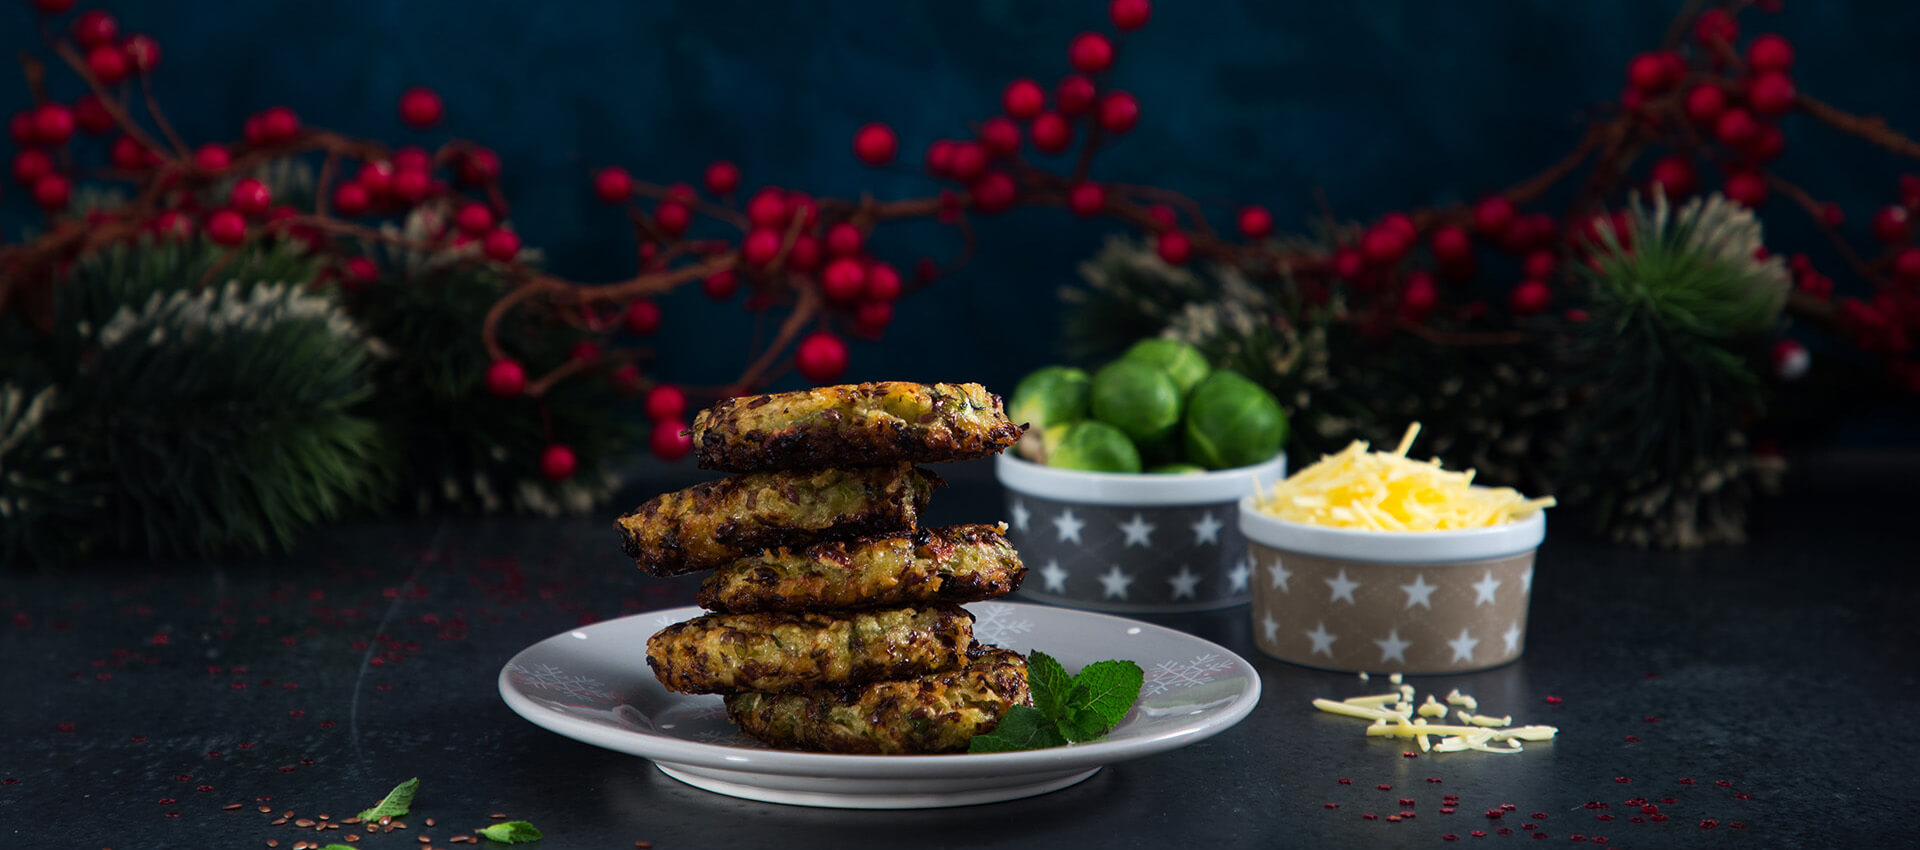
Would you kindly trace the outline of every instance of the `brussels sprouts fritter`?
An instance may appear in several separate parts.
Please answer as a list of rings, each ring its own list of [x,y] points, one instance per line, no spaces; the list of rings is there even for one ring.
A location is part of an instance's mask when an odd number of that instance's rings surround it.
[[[697,414],[692,425],[693,452],[701,468],[738,472],[911,462],[933,463],[971,459],[993,454],[1015,443],[1022,430],[1007,419],[1000,398],[977,384],[921,384],[906,382],[882,382],[814,388],[810,390],[724,399]]]
[[[1027,570],[1004,536],[1005,525],[969,524],[849,541],[829,541],[801,548],[775,549],[737,560],[719,568],[703,584],[696,599],[703,608],[722,612],[789,611],[889,606],[933,601],[966,602],[998,597],[1017,590]]]
[[[972,614],[954,604],[936,604],[851,612],[711,614],[669,626],[649,638],[646,656],[658,679],[670,690],[693,694],[750,691],[778,692],[859,684],[951,670],[961,666],[972,643]]]
[[[1009,706],[1031,704],[1024,659],[1013,651],[985,647],[961,670],[904,680],[879,682],[859,687],[815,690],[788,694],[745,693],[728,696],[725,701],[731,719],[744,732],[777,748],[860,754],[913,754],[964,751],[973,737],[992,731]]]

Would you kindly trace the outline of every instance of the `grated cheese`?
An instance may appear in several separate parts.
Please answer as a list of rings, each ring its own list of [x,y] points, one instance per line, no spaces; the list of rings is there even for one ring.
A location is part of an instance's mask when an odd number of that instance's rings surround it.
[[[1429,692],[1426,702],[1419,707],[1418,712],[1423,718],[1445,718],[1448,708],[1435,700],[1433,695]]]
[[[1434,531],[1498,525],[1529,517],[1536,511],[1556,505],[1553,497],[1529,499],[1511,488],[1474,487],[1474,470],[1459,472],[1443,470],[1438,457],[1422,463],[1406,456],[1421,426],[1412,424],[1393,453],[1373,452],[1365,441],[1355,441],[1346,448],[1297,472],[1253,500],[1258,511],[1290,521],[1338,527],[1401,532]]]
[[[1558,735],[1555,727],[1540,725],[1513,727],[1511,716],[1497,717],[1475,714],[1477,700],[1454,689],[1447,696],[1444,702],[1460,707],[1454,712],[1463,725],[1436,723],[1429,720],[1444,720],[1448,710],[1432,693],[1416,708],[1414,687],[1401,683],[1397,693],[1353,697],[1338,701],[1321,698],[1313,700],[1313,705],[1323,711],[1373,721],[1363,730],[1366,737],[1411,738],[1423,752],[1443,753],[1471,751],[1510,755],[1524,751],[1523,742],[1551,741]],[[1389,679],[1399,685],[1400,674],[1393,674]]]

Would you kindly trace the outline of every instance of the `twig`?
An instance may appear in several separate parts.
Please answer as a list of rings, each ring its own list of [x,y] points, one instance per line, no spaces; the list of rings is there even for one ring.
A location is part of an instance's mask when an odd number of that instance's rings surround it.
[[[153,93],[150,74],[143,70],[139,74],[139,82],[148,112],[165,137],[173,146],[178,157],[184,160],[191,156],[190,149],[174,129],[162,110],[157,99]]]

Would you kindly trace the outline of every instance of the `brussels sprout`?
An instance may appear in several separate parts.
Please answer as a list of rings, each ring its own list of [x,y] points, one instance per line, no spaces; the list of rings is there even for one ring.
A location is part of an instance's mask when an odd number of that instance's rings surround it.
[[[1104,366],[1093,376],[1090,408],[1094,418],[1118,428],[1130,438],[1141,443],[1151,443],[1172,432],[1180,421],[1183,397],[1173,379],[1163,370],[1141,362],[1123,359]]]
[[[1006,408],[1009,419],[1016,424],[1023,424],[1040,431],[1050,426],[1086,419],[1088,415],[1091,380],[1084,370],[1063,366],[1047,366],[1030,373],[1018,383]]]
[[[1123,359],[1139,362],[1154,366],[1168,373],[1184,397],[1212,371],[1205,357],[1197,348],[1183,341],[1161,338],[1153,338],[1137,342],[1123,355]]]
[[[1114,426],[1099,421],[1084,421],[1063,426],[1064,432],[1049,452],[1048,465],[1061,468],[1118,473],[1140,473],[1141,465],[1137,451],[1126,435]]]
[[[1172,475],[1195,474],[1202,474],[1206,472],[1206,468],[1190,463],[1169,463],[1153,467],[1145,471],[1152,474]]]
[[[1212,469],[1223,469],[1260,463],[1273,457],[1284,443],[1288,430],[1288,420],[1278,403],[1266,390],[1234,371],[1223,369],[1214,372],[1197,386],[1190,397],[1184,431],[1187,460]]]

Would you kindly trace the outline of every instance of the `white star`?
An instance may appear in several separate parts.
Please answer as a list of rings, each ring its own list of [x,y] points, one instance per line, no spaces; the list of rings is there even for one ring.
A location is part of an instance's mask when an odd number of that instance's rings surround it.
[[[1060,543],[1070,540],[1076,543],[1081,543],[1080,532],[1086,523],[1074,516],[1072,511],[1070,507],[1052,520],[1057,529]]]
[[[1292,572],[1284,567],[1280,559],[1276,556],[1268,569],[1272,582],[1272,587],[1280,589],[1284,592],[1290,592],[1289,582]]]
[[[1156,529],[1155,525],[1145,522],[1140,513],[1135,513],[1130,521],[1119,526],[1125,537],[1125,546],[1131,546],[1138,545],[1151,548],[1150,534]]]
[[[1249,559],[1241,558],[1227,574],[1230,581],[1230,592],[1235,593],[1246,591],[1249,586],[1249,581],[1252,571]]]
[[[1516,652],[1518,648],[1521,632],[1517,623],[1513,623],[1502,635],[1505,653],[1510,655]]]
[[[1476,606],[1495,604],[1495,593],[1502,582],[1492,576],[1489,569],[1482,580],[1471,585],[1476,590]]]
[[[1182,565],[1180,571],[1166,580],[1171,586],[1171,599],[1177,599],[1186,598],[1190,599],[1197,598],[1197,587],[1202,577],[1192,572],[1187,565]]]
[[[1474,650],[1480,640],[1472,637],[1467,629],[1463,628],[1460,636],[1447,642],[1453,650],[1453,662],[1472,661]]]
[[[1344,598],[1350,604],[1356,604],[1352,593],[1361,585],[1357,582],[1351,581],[1345,574],[1344,567],[1338,573],[1336,577],[1323,580],[1330,586],[1331,592],[1330,603]]]
[[[1116,563],[1107,573],[1100,576],[1099,580],[1103,587],[1103,598],[1128,599],[1128,588],[1134,579],[1131,575],[1123,573]]]
[[[1195,536],[1195,545],[1206,543],[1218,544],[1218,532],[1223,526],[1209,511],[1197,522],[1190,526]]]
[[[1013,526],[1021,532],[1028,532],[1031,512],[1024,504],[1023,500],[1015,499],[1010,508],[1010,512]]]
[[[1313,644],[1310,654],[1325,654],[1332,658],[1331,647],[1333,642],[1337,640],[1337,636],[1331,634],[1326,631],[1323,622],[1316,625],[1316,630],[1302,633],[1311,640]]]
[[[1046,591],[1062,593],[1066,592],[1066,580],[1070,574],[1061,567],[1056,559],[1050,559],[1043,568],[1041,572],[1044,579]]]
[[[1391,629],[1387,639],[1372,641],[1381,648],[1381,663],[1397,660],[1402,663],[1407,662],[1403,652],[1410,646],[1410,642],[1402,639],[1397,635],[1397,629]]]
[[[1272,616],[1271,612],[1267,612],[1263,616],[1261,624],[1264,632],[1265,638],[1268,642],[1272,642],[1275,638],[1279,624]]]
[[[1430,596],[1437,586],[1427,584],[1424,580],[1424,575],[1417,574],[1414,584],[1401,585],[1401,589],[1407,594],[1406,608],[1410,609],[1417,604],[1432,610]]]
[[[1534,571],[1533,566],[1529,565],[1522,576],[1523,592],[1530,594],[1531,587]]]

